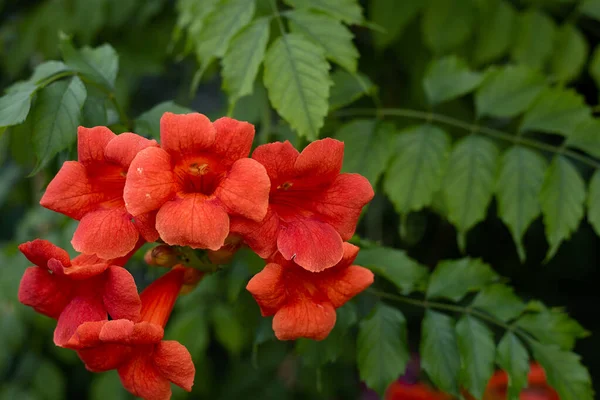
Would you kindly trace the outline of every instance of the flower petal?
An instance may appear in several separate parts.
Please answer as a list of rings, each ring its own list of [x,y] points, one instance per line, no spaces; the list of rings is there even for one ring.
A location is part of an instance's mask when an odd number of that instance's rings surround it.
[[[303,337],[317,340],[321,340],[328,336],[335,324],[336,318],[336,313],[334,308],[330,302],[317,302],[308,297],[301,296],[289,302],[278,311],[273,319],[273,329],[278,340],[292,340]]]
[[[80,126],[77,133],[78,137],[78,161],[85,165],[105,160],[105,154],[104,152],[107,145],[116,135],[108,128],[104,126],[99,126],[91,128],[88,128]]]
[[[270,181],[263,166],[257,161],[247,158],[237,160],[232,166],[231,169],[221,184],[217,189],[215,194],[228,209],[232,213],[237,214],[255,221],[261,221],[266,215],[269,202]]]
[[[191,391],[194,382],[195,368],[190,354],[186,347],[176,341],[162,341],[156,347],[154,354],[154,363],[163,377],[189,392]]]
[[[87,254],[96,254],[99,258],[110,259],[117,258],[125,255],[134,248],[138,240],[139,235],[138,231],[131,221],[128,213],[124,208],[118,207],[119,208],[103,209],[88,213],[81,220],[75,232],[71,242],[75,250]]]
[[[52,259],[48,261],[48,267],[56,276],[68,276],[69,279],[76,280],[85,280],[101,274],[105,271],[108,265],[105,261],[96,258],[89,261],[91,262],[81,262],[80,259],[90,259],[85,255],[74,258],[72,266],[65,266],[56,259]]]
[[[127,319],[115,319],[107,322],[103,325],[99,333],[99,338],[102,342],[107,343],[118,343],[127,344],[133,332],[134,328],[134,322]]]
[[[147,344],[158,343],[163,339],[164,335],[164,331],[163,327],[154,323],[143,321],[135,324],[132,334],[130,338],[130,343],[135,344]]]
[[[344,151],[344,146],[343,142],[329,138],[317,140],[309,144],[299,155],[294,165],[296,172],[299,176],[309,176],[314,180],[321,182],[327,182],[332,181],[340,172],[342,167]]]
[[[38,266],[46,269],[48,260],[53,258],[56,259],[65,265],[70,265],[70,256],[66,251],[46,240],[40,239],[35,239],[35,240],[20,244],[19,249],[29,261]]]
[[[298,219],[284,225],[280,231],[277,242],[278,249],[287,260],[294,260],[295,263],[312,272],[317,272],[322,271],[335,265],[340,261],[343,255],[343,242],[339,234],[328,224],[318,221],[310,219]]]
[[[241,217],[232,217],[230,223],[230,232],[242,236],[246,244],[262,258],[265,259],[277,251],[277,238],[280,226],[279,218],[269,207],[266,216],[261,222],[257,222]]]
[[[196,113],[183,114],[177,115],[167,111],[162,117],[160,121],[161,142],[162,148],[174,157],[178,158],[184,155],[197,153],[207,149],[215,142],[216,130],[210,120],[204,114]]]
[[[262,271],[252,277],[245,288],[252,294],[260,308],[262,316],[274,315],[285,303],[286,299],[286,287],[283,278],[283,268],[280,264],[270,263],[264,267]]]
[[[49,273],[46,268],[36,267],[29,267],[25,271],[20,283],[18,295],[19,301],[23,304],[32,307],[35,311],[50,317],[57,319],[70,300],[71,292],[71,287],[67,282]]]
[[[343,240],[348,240],[353,236],[363,207],[373,199],[374,192],[370,183],[366,178],[358,174],[341,174],[333,181],[332,185],[319,195],[314,198],[314,210],[320,215],[320,219],[332,225],[340,234]]]
[[[194,248],[217,250],[222,246],[229,232],[229,218],[223,207],[213,200],[206,200],[206,197],[200,194],[190,194],[183,198],[179,197],[164,204],[158,212],[157,217],[156,227],[163,241],[170,245],[188,246]]]
[[[144,213],[137,216],[133,219],[133,223],[144,240],[150,243],[158,240],[159,236],[158,232],[155,227],[156,223],[156,211],[151,211],[153,212]]]
[[[114,319],[128,319],[136,322],[140,317],[141,306],[141,302],[134,279],[130,273],[122,267],[115,266],[111,266],[106,270],[103,296],[103,300],[105,308],[109,315]]]
[[[108,143],[105,150],[105,154],[106,160],[120,165],[126,169],[128,168],[135,157],[140,151],[150,147],[158,147],[158,143],[154,140],[150,140],[134,133],[125,132],[117,136]]]
[[[94,372],[104,372],[118,368],[131,358],[133,350],[130,346],[121,344],[101,344],[95,347],[82,349],[76,352],[89,371]]]
[[[102,342],[99,337],[102,327],[110,321],[105,320],[99,321],[85,322],[78,326],[75,332],[64,346],[65,348],[76,349],[80,349],[92,347],[102,344]]]
[[[66,161],[57,174],[49,184],[39,203],[44,207],[63,214],[75,219],[79,220],[88,212],[94,209],[105,197],[104,193],[95,191],[94,190],[88,179],[86,170],[83,164],[73,161]]]
[[[293,177],[295,172],[294,165],[300,153],[293,147],[289,141],[284,142],[276,142],[262,145],[257,147],[252,154],[252,158],[259,162],[264,166],[271,181],[276,187],[280,181]]]
[[[215,121],[213,125],[216,130],[216,135],[213,150],[218,154],[231,163],[242,158],[248,157],[251,149],[255,133],[254,127],[251,123],[236,120],[231,118],[224,117]]]
[[[174,193],[174,186],[175,182],[171,167],[171,158],[168,153],[159,148],[151,147],[138,153],[131,164],[127,176],[123,194],[125,203],[127,209],[134,217],[160,208]]]
[[[167,400],[171,398],[171,391],[170,382],[164,377],[160,373],[158,369],[154,364],[151,355],[138,353],[117,369],[124,388],[134,395],[142,398],[146,400]]]
[[[81,296],[74,297],[61,313],[54,333],[54,343],[58,346],[62,346],[66,344],[81,324],[85,322],[107,320],[107,314],[101,301],[93,295],[90,295],[85,297]]]
[[[374,276],[372,272],[366,268],[354,265],[337,271],[329,270],[323,272],[319,280],[315,282],[316,286],[325,294],[336,309],[340,307],[353,297],[363,291],[372,284],[374,280]]]
[[[142,321],[150,322],[164,327],[170,315],[180,290],[183,284],[185,275],[185,268],[180,267],[176,267],[150,284],[140,295],[142,303],[141,317]]]

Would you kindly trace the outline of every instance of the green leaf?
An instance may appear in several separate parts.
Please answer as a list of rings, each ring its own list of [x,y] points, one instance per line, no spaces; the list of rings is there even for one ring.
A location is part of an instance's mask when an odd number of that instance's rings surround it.
[[[536,69],[541,70],[551,55],[554,43],[555,25],[551,18],[542,12],[533,9],[518,15],[515,38],[511,53],[512,59],[519,63],[524,64]]]
[[[377,88],[367,76],[360,73],[352,74],[344,70],[338,69],[330,75],[334,85],[331,88],[330,102],[329,111],[334,111],[354,102],[364,96],[369,96],[376,92]]]
[[[580,357],[573,353],[562,350],[555,346],[545,345],[532,341],[530,343],[535,358],[545,370],[548,382],[557,392],[561,400],[592,400],[595,398],[591,378],[588,371],[580,362]]]
[[[600,21],[600,0],[583,0],[579,7],[579,11],[581,14]]]
[[[512,320],[521,314],[525,310],[526,306],[520,298],[514,294],[514,290],[505,284],[497,283],[485,287],[478,293],[471,306],[487,312],[492,315],[501,320],[506,321]]]
[[[234,355],[239,355],[244,346],[244,327],[241,322],[236,316],[231,307],[223,304],[216,304],[211,307],[212,314],[211,315],[216,339],[229,352]]]
[[[467,293],[480,290],[486,286],[498,280],[499,276],[492,270],[490,266],[478,259],[463,258],[458,260],[445,260],[440,262],[436,267],[430,277],[429,283],[426,294],[426,298],[444,298],[457,302],[461,300]]]
[[[490,72],[477,91],[475,97],[476,110],[479,117],[486,116],[490,116],[503,118],[508,117],[513,117],[525,111],[539,94],[543,88],[545,83],[543,75],[525,66],[507,66]]]
[[[548,88],[543,90],[531,107],[526,113],[519,129],[522,131],[527,131],[534,130],[551,133],[561,134],[565,136],[569,136],[578,124],[591,117],[591,110],[585,103],[583,97],[573,90],[560,88]]]
[[[337,19],[324,14],[320,14],[306,10],[298,10],[285,13],[290,22],[289,24],[291,32],[303,35],[305,38],[322,47],[327,58],[341,66],[351,73],[355,73],[357,69],[357,65],[359,54],[352,41],[353,35],[351,31]]]
[[[594,80],[596,84],[597,87],[600,87],[600,45],[595,48],[595,49],[591,58],[588,69],[590,74]]]
[[[590,181],[589,188],[589,192],[587,200],[588,214],[588,221],[595,230],[596,234],[600,236],[600,170],[596,170]]]
[[[379,303],[367,318],[363,320],[360,324],[357,342],[357,363],[361,380],[366,383],[368,387],[376,391],[379,395],[383,396],[389,384],[396,379],[403,373],[410,358],[407,340],[406,321],[402,313],[398,310],[383,304]]]
[[[374,44],[376,48],[383,49],[387,47],[400,37],[407,24],[411,22],[426,5],[426,1],[420,0],[406,0],[399,2],[396,0],[371,0],[369,3],[369,19],[374,23],[383,28],[385,32],[373,31]]]
[[[176,340],[186,347],[194,360],[202,359],[210,341],[210,336],[206,319],[203,313],[196,309],[180,314],[176,314],[176,318],[170,321],[167,331],[167,337],[172,340]]]
[[[284,0],[284,2],[298,9],[311,9],[321,11],[331,16],[348,24],[359,24],[363,23],[362,9],[356,0]]]
[[[384,247],[372,247],[374,248],[362,249],[355,260],[355,265],[360,265],[369,269],[377,275],[382,277],[394,284],[402,294],[408,294],[416,290],[423,290],[428,274],[428,269],[406,255],[405,251]]]
[[[456,326],[457,341],[460,355],[462,360],[461,381],[469,392],[476,398],[482,399],[487,384],[494,371],[496,349],[493,334],[487,326],[476,318],[469,315],[464,315],[458,322]]]
[[[328,336],[324,340],[318,341],[307,339],[298,339],[296,342],[296,352],[301,355],[305,364],[310,366],[317,367],[331,362],[335,362],[342,353],[344,349],[344,345],[351,327],[356,324],[357,320],[356,310],[352,303],[347,303],[336,311],[337,316],[335,326]]]
[[[28,81],[34,84],[38,84],[43,81],[51,77],[56,75],[70,70],[68,66],[62,62],[58,61],[47,61],[36,66],[36,67],[32,75]]]
[[[496,173],[498,154],[498,150],[495,144],[490,140],[481,136],[470,135],[460,140],[455,146],[450,156],[442,188],[443,193],[448,212],[448,219],[458,228],[460,248],[464,248],[464,234],[477,223],[485,218],[487,209],[493,194]]]
[[[481,65],[489,63],[502,57],[508,52],[512,39],[513,30],[516,20],[516,11],[510,3],[502,0],[484,1],[480,6],[485,8],[481,13],[478,25],[478,32],[475,38],[475,43],[473,53],[473,60],[476,65]]]
[[[196,45],[196,54],[204,70],[213,60],[223,57],[228,49],[232,38],[251,21],[255,10],[255,0],[221,0],[206,18],[204,23],[198,33],[192,38]]]
[[[471,0],[456,0],[451,2],[446,0],[429,0],[422,22],[422,27],[425,44],[435,53],[440,54],[447,53],[455,49],[465,42],[471,34],[475,15],[475,11]]]
[[[54,364],[48,361],[44,360],[39,365],[33,376],[33,380],[32,385],[33,389],[38,395],[40,399],[51,400],[60,400],[65,398],[65,379],[61,370]]]
[[[388,169],[384,183],[384,189],[398,212],[402,214],[421,209],[431,204],[434,196],[439,190],[446,160],[449,152],[450,140],[447,134],[442,129],[429,124],[409,127],[399,135],[397,147],[397,155]]]
[[[167,101],[158,104],[149,110],[140,115],[135,121],[135,132],[143,135],[147,135],[155,139],[160,139],[160,119],[165,112],[171,112],[177,114],[184,114],[193,112],[193,110],[179,105],[171,101]]]
[[[577,228],[584,214],[584,204],[586,196],[585,183],[571,162],[563,156],[558,155],[553,160],[545,176],[540,195],[541,205],[545,228],[546,236],[550,246],[545,260],[550,260],[555,254],[563,240],[568,239]]]
[[[105,126],[109,125],[107,107],[107,98],[105,94],[101,92],[98,88],[92,86],[87,88],[87,96],[82,111],[83,118],[81,123],[85,126]]]
[[[527,386],[528,380],[527,376],[530,368],[529,363],[529,356],[527,350],[515,334],[509,331],[505,333],[498,345],[496,359],[499,366],[508,374],[509,380],[507,396],[508,400],[518,400],[521,391]]]
[[[565,145],[574,147],[598,158],[600,158],[600,120],[596,119],[585,119],[584,121],[576,125],[574,131],[567,137]]]
[[[329,67],[322,49],[314,45],[302,36],[297,34],[285,34],[277,39],[268,49],[265,61],[264,83],[268,91],[269,98],[273,106],[283,118],[289,122],[293,129],[297,131],[299,135],[314,140],[318,137],[318,133],[323,124],[328,111],[328,99],[331,82],[328,75]]]
[[[24,122],[28,115],[31,107],[32,97],[37,89],[35,85],[28,83],[15,85],[11,91],[0,98],[0,128],[16,125]]]
[[[589,332],[584,329],[577,321],[569,317],[566,313],[559,309],[550,309],[543,307],[541,311],[536,313],[529,313],[522,316],[517,320],[516,325],[521,328],[527,331],[543,343],[548,344],[556,345],[565,350],[571,350],[574,346],[577,339],[583,338],[589,336]]]
[[[461,360],[456,338],[455,333],[454,320],[450,317],[444,314],[430,310],[426,310],[422,325],[422,335],[420,345],[421,366],[435,385],[443,391],[447,392],[458,397],[458,385]]]
[[[107,43],[96,48],[84,47],[77,51],[73,46],[69,38],[63,38],[60,43],[60,47],[65,63],[72,69],[82,74],[85,78],[106,88],[114,92],[114,86],[118,71],[119,61],[119,57],[115,50]]]
[[[252,93],[254,84],[260,65],[263,61],[269,36],[269,32],[270,20],[265,17],[257,20],[250,25],[242,29],[232,40],[231,45],[223,57],[222,64],[223,86],[229,95],[229,104],[235,104],[239,98]]]
[[[118,374],[116,370],[113,370],[99,374],[95,374],[90,387],[90,400],[103,400],[107,399],[116,400],[127,400],[129,397],[122,385]]]
[[[481,74],[471,70],[463,60],[454,55],[431,61],[426,71],[423,84],[426,95],[430,104],[434,105],[460,97],[472,91],[479,86],[483,78]]]
[[[343,171],[348,172],[359,173],[364,176],[375,186],[387,166],[395,148],[389,144],[394,142],[397,136],[394,124],[379,122],[375,120],[355,120],[343,126],[342,126],[335,136],[339,140],[343,141],[345,146],[344,151],[344,156]]]
[[[512,146],[502,156],[500,162],[500,169],[496,186],[496,193],[498,204],[498,215],[510,230],[516,245],[520,259],[524,261],[526,257],[522,242],[524,234],[530,225],[541,213],[539,197],[547,165],[546,160],[537,152],[521,146]]]
[[[551,70],[554,79],[561,82],[568,82],[573,80],[579,76],[586,62],[589,51],[589,47],[585,38],[581,32],[573,24],[566,24],[557,31],[555,38],[555,42],[554,49],[551,60]]]
[[[67,80],[56,81],[40,91],[36,100],[36,104],[32,114],[33,124],[33,149],[37,158],[37,164],[32,174],[36,173],[48,163],[58,152],[67,148],[75,142],[77,129],[81,119],[81,110],[86,98],[86,88],[77,76]]]

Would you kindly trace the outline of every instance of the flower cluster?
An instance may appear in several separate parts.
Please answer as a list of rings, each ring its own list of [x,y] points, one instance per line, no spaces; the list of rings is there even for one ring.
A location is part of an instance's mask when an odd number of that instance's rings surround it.
[[[359,249],[347,242],[353,235],[362,209],[375,195],[367,179],[357,174],[341,173],[344,143],[331,139],[316,140],[299,153],[289,142],[261,145],[249,157],[254,137],[253,125],[225,117],[212,122],[200,113],[179,115],[164,113],[160,123],[160,144],[133,133],[115,134],[105,127],[78,128],[78,161],[67,161],[50,183],[39,204],[80,221],[71,242],[80,255],[71,260],[67,252],[40,238],[21,245],[19,250],[35,265],[27,269],[20,284],[19,301],[56,320],[55,345],[75,350],[89,371],[99,372],[116,369],[126,390],[145,399],[170,399],[172,383],[191,391],[195,370],[189,352],[179,342],[163,340],[164,330],[178,296],[191,290],[204,275],[182,254],[201,249],[214,264],[225,264],[240,246],[248,246],[268,263],[263,270],[251,279],[247,287],[265,316],[273,315],[273,328],[280,341],[303,337],[320,340],[326,337],[336,323],[336,309],[374,282],[371,271],[353,264]],[[145,242],[161,242],[144,257],[149,264],[169,267],[169,271],[139,294],[133,278],[123,265]]]

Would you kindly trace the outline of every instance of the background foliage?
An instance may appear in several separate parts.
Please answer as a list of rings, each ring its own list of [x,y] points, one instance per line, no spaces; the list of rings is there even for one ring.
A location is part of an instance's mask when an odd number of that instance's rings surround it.
[[[242,250],[228,269],[207,279],[191,294],[181,298],[166,335],[188,346],[198,369],[194,393],[176,392],[175,397],[258,398],[357,398],[369,388],[380,394],[403,372],[412,353],[419,352],[425,380],[455,395],[462,386],[479,398],[496,366],[509,371],[513,397],[523,385],[529,356],[545,367],[550,382],[565,400],[594,399],[590,375],[577,354],[581,354],[593,377],[599,373],[597,334],[600,328],[591,305],[597,298],[600,215],[600,121],[597,117],[600,79],[600,0],[203,0],[66,0],[18,1],[0,0],[0,85],[6,89],[0,100],[0,340],[0,399],[127,398],[115,374],[90,375],[72,353],[51,345],[53,322],[16,303],[16,290],[26,262],[16,251],[16,244],[40,236],[68,248],[74,224],[36,205],[45,186],[64,161],[75,158],[76,126],[109,125],[116,133],[131,130],[157,139],[161,113],[199,111],[215,118],[226,114],[256,124],[258,143],[285,139],[300,147],[319,137],[330,136],[346,141],[345,170],[365,174],[378,193],[363,218],[354,242],[363,247],[357,262],[376,272],[375,287],[338,311],[337,326],[326,341],[277,342],[244,286],[251,275],[261,269],[263,263]],[[143,266],[140,253],[130,268],[142,287],[161,273]]]

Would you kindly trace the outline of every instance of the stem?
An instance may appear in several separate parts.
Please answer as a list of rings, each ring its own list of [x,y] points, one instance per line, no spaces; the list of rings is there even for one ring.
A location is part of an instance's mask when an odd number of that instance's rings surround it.
[[[426,300],[421,300],[405,296],[392,294],[376,290],[371,288],[366,291],[378,297],[403,303],[426,309],[430,308],[433,309],[448,311],[460,314],[468,314],[485,321],[491,324],[502,328],[508,331],[514,332],[523,338],[528,339],[528,336],[519,330],[515,326],[495,318],[485,313],[472,308]]]
[[[493,138],[549,152],[556,154],[563,154],[579,161],[595,169],[600,169],[600,163],[586,156],[573,151],[525,137],[512,135],[502,131],[487,127],[475,125],[467,122],[444,115],[412,109],[392,108],[376,109],[359,108],[355,109],[348,109],[335,112],[336,116],[362,116],[366,115],[387,116],[393,116],[417,119],[429,122],[436,122],[463,129],[472,133],[480,133]]]
[[[196,252],[192,249],[187,247],[177,247],[179,255],[178,257],[182,263],[187,267],[191,267],[199,270],[205,272],[212,273],[218,270],[219,266],[210,262],[207,257],[199,257]]]

